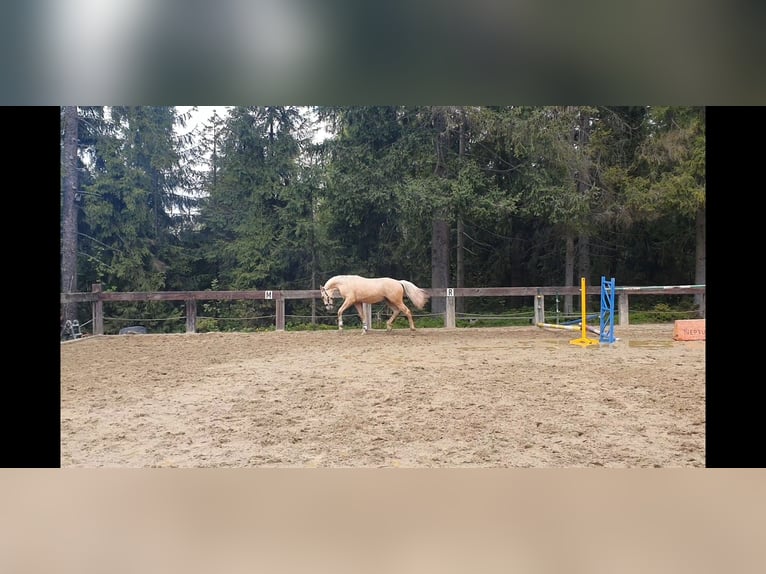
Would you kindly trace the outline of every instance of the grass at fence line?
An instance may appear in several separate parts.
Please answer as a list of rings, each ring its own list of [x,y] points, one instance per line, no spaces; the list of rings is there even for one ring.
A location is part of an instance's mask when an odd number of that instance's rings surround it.
[[[671,323],[677,320],[700,318],[696,310],[691,311],[677,310],[661,310],[637,311],[631,311],[629,318],[630,324],[652,324]]]
[[[654,324],[671,323],[678,320],[699,318],[699,312],[696,306],[689,304],[686,299],[674,304],[659,302],[647,307],[631,305],[629,324]],[[255,317],[199,317],[195,328],[199,333],[212,332],[273,332],[276,328],[273,316]],[[517,308],[507,315],[487,312],[485,316],[479,313],[463,316],[457,315],[455,322],[456,328],[512,327],[534,325],[534,308]],[[146,326],[149,333],[185,333],[185,322],[179,317],[152,318],[145,316],[140,319],[124,320],[120,321],[105,319],[105,334],[117,334],[120,328],[128,324]],[[313,324],[310,318],[297,316],[286,321],[285,331],[329,331],[338,329],[336,314],[317,315]],[[445,328],[444,315],[418,315],[414,311],[413,316],[417,328]],[[386,328],[386,322],[390,317],[390,313],[374,311],[371,328],[377,330]],[[355,312],[344,315],[344,330],[361,329],[361,321]],[[393,325],[393,329],[410,329],[406,316],[400,315]],[[590,317],[587,322],[592,325],[598,325],[600,319]],[[557,322],[551,313],[546,313],[546,322]],[[83,334],[89,334],[88,328],[81,322]],[[619,312],[615,311],[615,323],[619,322]],[[589,311],[590,316],[598,311]]]

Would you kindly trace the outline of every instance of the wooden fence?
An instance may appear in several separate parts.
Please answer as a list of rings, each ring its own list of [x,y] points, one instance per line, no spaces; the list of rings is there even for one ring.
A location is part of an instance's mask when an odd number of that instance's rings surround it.
[[[60,304],[75,303],[91,303],[92,311],[93,335],[104,335],[103,302],[158,301],[185,301],[186,311],[186,333],[195,333],[197,321],[197,302],[203,300],[272,300],[275,306],[276,331],[285,331],[285,301],[289,299],[321,299],[320,290],[293,290],[203,291],[121,292],[103,292],[100,284],[93,284],[91,293],[61,293]],[[519,296],[535,298],[535,323],[545,322],[544,296],[580,295],[580,286],[566,287],[498,287],[476,288],[438,288],[424,289],[432,299],[445,298],[444,328],[456,328],[455,299],[461,297],[510,297]],[[699,311],[700,319],[705,317],[705,285],[683,285],[679,286],[614,287],[618,302],[615,317],[621,327],[629,324],[629,297],[639,295],[677,295],[702,294],[702,304]],[[587,286],[585,295],[601,295],[601,286]],[[371,325],[371,305],[365,304],[367,324]]]

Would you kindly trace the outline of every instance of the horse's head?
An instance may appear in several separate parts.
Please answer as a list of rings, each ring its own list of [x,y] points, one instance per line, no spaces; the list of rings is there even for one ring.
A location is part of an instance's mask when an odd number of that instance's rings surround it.
[[[320,291],[324,305],[328,311],[332,310],[333,306],[333,299],[330,293],[324,286],[320,286]]]

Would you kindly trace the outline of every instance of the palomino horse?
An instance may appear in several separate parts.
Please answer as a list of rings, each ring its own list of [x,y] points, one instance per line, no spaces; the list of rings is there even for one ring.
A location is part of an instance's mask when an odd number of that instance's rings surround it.
[[[408,319],[411,331],[415,331],[415,327],[411,312],[403,302],[403,298],[405,294],[418,309],[423,309],[430,295],[409,281],[389,278],[366,278],[356,275],[339,275],[331,278],[320,288],[321,295],[327,311],[333,310],[333,294],[337,291],[344,300],[337,313],[339,331],[343,329],[342,315],[350,306],[354,305],[363,323],[363,331],[367,333],[368,327],[363,309],[363,303],[372,304],[385,301],[394,313],[387,322],[387,331],[391,331],[393,323],[400,313],[404,313]]]

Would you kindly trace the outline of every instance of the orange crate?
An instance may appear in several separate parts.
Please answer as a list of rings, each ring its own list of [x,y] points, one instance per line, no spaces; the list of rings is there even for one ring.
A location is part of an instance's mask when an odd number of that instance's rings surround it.
[[[705,319],[695,319],[691,320],[676,320],[675,322],[673,339],[679,341],[701,340],[705,340]]]

